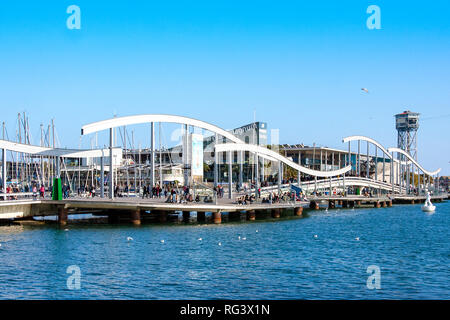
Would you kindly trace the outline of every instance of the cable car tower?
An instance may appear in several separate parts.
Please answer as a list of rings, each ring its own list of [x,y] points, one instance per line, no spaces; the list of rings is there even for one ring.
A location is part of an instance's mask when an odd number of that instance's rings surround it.
[[[395,115],[396,121],[396,128],[398,132],[398,148],[402,149],[407,152],[417,161],[417,133],[419,126],[419,113],[408,111],[403,111],[405,112]]]

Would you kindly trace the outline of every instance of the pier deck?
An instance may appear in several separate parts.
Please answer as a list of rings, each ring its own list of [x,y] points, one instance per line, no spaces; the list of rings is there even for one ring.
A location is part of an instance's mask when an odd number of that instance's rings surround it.
[[[220,216],[222,212],[233,213],[250,213],[250,220],[254,220],[256,213],[271,211],[273,217],[279,217],[282,210],[293,210],[295,214],[300,216],[305,208],[317,210],[325,206],[332,209],[337,206],[348,207],[365,207],[369,206],[384,207],[394,204],[411,204],[425,202],[425,196],[400,195],[390,198],[386,196],[378,197],[370,197],[351,195],[344,197],[335,196],[313,197],[305,201],[271,203],[258,203],[243,205],[237,204],[228,199],[219,199],[218,203],[191,203],[179,204],[167,203],[162,199],[121,198],[112,200],[104,198],[80,198],[57,201],[49,200],[14,200],[0,201],[0,220],[13,219],[31,219],[38,216],[57,216],[62,220],[67,220],[67,215],[89,213],[112,216],[117,215],[129,215],[131,220],[136,222],[141,220],[141,215],[154,214],[160,217],[160,221],[166,221],[168,215],[183,211],[184,216],[189,216],[190,212],[196,212],[204,218],[206,212],[210,212],[214,215],[216,224],[221,222]],[[448,199],[448,194],[432,195],[432,200],[438,202]]]

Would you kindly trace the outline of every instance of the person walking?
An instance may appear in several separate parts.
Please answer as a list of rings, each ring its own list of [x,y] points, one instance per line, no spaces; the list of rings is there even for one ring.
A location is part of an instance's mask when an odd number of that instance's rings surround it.
[[[40,190],[40,197],[43,199],[45,195],[45,189],[44,185],[41,185]]]
[[[33,193],[33,199],[36,200],[37,196],[37,189],[36,185],[33,185],[32,191]]]

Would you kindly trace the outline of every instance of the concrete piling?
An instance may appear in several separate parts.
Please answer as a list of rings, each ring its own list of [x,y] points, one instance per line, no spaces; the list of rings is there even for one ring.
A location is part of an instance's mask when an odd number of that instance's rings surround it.
[[[309,207],[311,208],[309,209],[315,210],[319,210],[319,203],[315,201],[311,201]]]
[[[221,224],[222,222],[222,216],[220,211],[216,212],[213,212],[213,220],[214,224]]]
[[[247,212],[247,220],[251,221],[255,221],[256,219],[256,214],[255,210],[251,210]]]
[[[68,215],[68,209],[64,207],[59,207],[58,210],[58,222],[60,226],[64,226],[67,225]]]
[[[303,207],[298,207],[294,209],[295,211],[295,215],[298,216],[302,216],[303,211]]]
[[[335,201],[334,200],[330,200],[328,203],[328,208],[330,209],[334,209],[335,207]]]
[[[281,215],[280,210],[281,209],[276,208],[274,209],[272,209],[271,214],[272,214],[272,218],[280,218]]]
[[[141,225],[141,216],[140,209],[135,209],[137,210],[132,210],[130,213],[130,222],[134,225]]]

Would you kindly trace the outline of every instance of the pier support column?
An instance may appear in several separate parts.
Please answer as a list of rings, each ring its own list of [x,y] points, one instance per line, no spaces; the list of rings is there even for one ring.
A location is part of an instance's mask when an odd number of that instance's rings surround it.
[[[388,202],[384,201],[382,202],[381,203],[381,204],[383,208],[387,207],[387,203]]]
[[[183,222],[185,223],[189,223],[190,221],[190,212],[188,211],[184,211],[182,212],[183,218]]]
[[[342,201],[342,208],[347,208],[348,206],[348,201],[344,201],[346,200]]]
[[[391,201],[393,200],[389,200],[388,202],[387,200],[387,205],[388,207],[392,207],[393,202]]]
[[[349,201],[348,203],[350,208],[354,208],[355,206],[355,201]]]
[[[335,207],[335,201],[334,200],[330,200],[328,203],[328,208],[330,209],[334,209]]]
[[[380,208],[381,207],[381,203],[378,201],[376,202],[374,202],[374,207],[376,208]]]
[[[411,204],[415,204],[415,200],[413,198],[410,202]]]
[[[361,206],[361,201],[359,200],[357,200],[355,204],[357,206]]]
[[[222,220],[221,212],[220,211],[218,212],[213,212],[213,220],[214,224],[221,224]]]
[[[205,212],[197,212],[197,222],[204,222],[206,221],[206,217]]]
[[[67,225],[68,215],[68,209],[63,207],[59,207],[58,210],[58,222],[60,226],[64,226]]]
[[[311,201],[309,207],[311,208],[309,209],[315,210],[319,210],[319,203],[315,201]]]
[[[247,212],[247,220],[251,221],[255,221],[256,219],[256,214],[255,210],[251,210]]]
[[[273,219],[274,218],[280,218],[280,209],[276,208],[278,209],[272,209],[271,214]]]
[[[138,209],[130,212],[130,222],[134,225],[141,225],[141,216],[140,209]]]
[[[298,207],[294,209],[295,211],[295,215],[298,216],[302,216],[303,212],[303,207]]]

